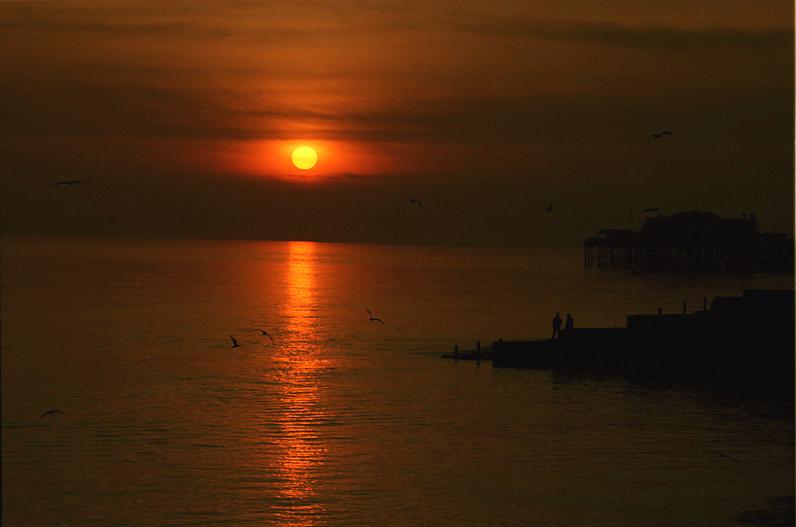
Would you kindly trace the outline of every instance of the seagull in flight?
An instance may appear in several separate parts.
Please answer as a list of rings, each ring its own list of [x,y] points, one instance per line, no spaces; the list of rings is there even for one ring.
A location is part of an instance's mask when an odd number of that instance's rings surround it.
[[[663,130],[663,131],[656,133],[651,134],[647,139],[647,141],[656,141],[662,138],[667,135],[671,137],[673,135],[670,131],[666,130]]]
[[[546,209],[547,212],[549,213],[553,211],[553,206],[551,202]]]
[[[47,411],[46,411],[40,415],[40,419],[48,416],[55,415],[63,415],[63,413],[56,409],[52,409]]]
[[[375,322],[373,321],[380,322],[383,326],[384,324],[384,322],[379,318],[373,316],[372,312],[368,309],[366,309],[367,312],[369,316],[369,321],[371,322]]]
[[[654,208],[647,208],[641,211],[642,214],[650,212],[656,212],[661,210],[661,208],[660,207],[656,207]]]
[[[409,201],[412,203],[417,205],[419,207],[417,208],[422,208],[423,206],[421,201],[415,198],[411,198],[410,196]]]
[[[260,332],[262,336],[266,336],[271,340],[272,344],[274,344],[274,340],[272,336],[267,331],[263,329],[258,328],[254,330]]]
[[[59,181],[51,185],[52,186],[73,186],[77,184],[84,184],[88,182],[81,180],[65,180],[63,181]]]
[[[245,328],[247,329],[243,329],[240,331],[244,331],[259,332],[262,336],[266,336],[270,339],[273,344],[274,340],[272,336],[267,330],[259,328]]]
[[[736,463],[740,462],[735,458],[726,453],[721,451],[717,451],[717,454],[721,456],[731,460]]]
[[[232,348],[236,348],[241,346],[239,344],[237,341],[234,337],[230,335],[229,338],[231,339],[232,343]]]

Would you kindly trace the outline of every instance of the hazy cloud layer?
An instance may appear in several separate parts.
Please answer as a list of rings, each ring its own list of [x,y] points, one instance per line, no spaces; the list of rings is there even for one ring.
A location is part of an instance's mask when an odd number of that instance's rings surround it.
[[[764,225],[789,230],[792,218],[793,155],[793,6],[772,2],[727,3],[718,11],[713,2],[500,3],[350,2],[101,3],[0,3],[0,106],[4,147],[3,232],[91,232],[391,241],[578,244],[582,235],[623,218],[636,203],[676,208],[712,208],[725,214],[756,210]],[[335,172],[332,178],[307,184],[272,172],[273,144],[297,139],[328,142]],[[48,181],[67,173],[91,179],[92,187],[73,194],[41,194]],[[423,192],[430,206],[421,229],[403,209],[405,195]],[[553,227],[538,223],[537,210],[551,199],[574,205]],[[648,133],[667,127],[676,133],[670,141],[648,144]],[[236,158],[260,148],[264,163],[259,169]],[[237,207],[216,210],[208,201],[220,197]],[[356,152],[374,161],[364,165],[346,152]],[[363,227],[379,220],[379,233]]]

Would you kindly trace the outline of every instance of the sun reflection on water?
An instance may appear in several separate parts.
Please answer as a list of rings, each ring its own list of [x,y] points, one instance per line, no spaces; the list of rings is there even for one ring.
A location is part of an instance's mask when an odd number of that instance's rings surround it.
[[[321,341],[317,326],[316,259],[316,245],[311,242],[289,242],[286,268],[286,300],[281,309],[285,322],[285,330],[279,359],[281,363],[278,388],[282,411],[276,418],[280,431],[276,440],[278,453],[277,468],[279,475],[277,486],[279,503],[275,511],[282,525],[299,526],[316,525],[325,510],[317,491],[318,473],[325,459],[326,449],[320,439],[317,428],[326,418],[321,399],[319,379],[329,360],[320,357]]]

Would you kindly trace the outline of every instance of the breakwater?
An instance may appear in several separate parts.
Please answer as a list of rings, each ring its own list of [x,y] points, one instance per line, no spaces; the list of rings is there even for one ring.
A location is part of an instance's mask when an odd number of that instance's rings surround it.
[[[772,389],[792,395],[794,371],[794,292],[790,290],[746,290],[741,297],[716,297],[708,308],[691,313],[628,315],[626,328],[579,328],[564,332],[557,340],[497,341],[492,344],[490,356],[495,367],[539,368],[565,372],[613,373],[678,381],[697,381],[729,386],[736,390]]]

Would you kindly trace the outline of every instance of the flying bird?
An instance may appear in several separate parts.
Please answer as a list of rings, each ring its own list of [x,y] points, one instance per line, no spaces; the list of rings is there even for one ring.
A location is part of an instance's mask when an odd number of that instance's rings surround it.
[[[647,141],[656,141],[662,138],[667,135],[669,136],[673,136],[673,135],[670,131],[664,130],[663,131],[656,133],[651,134],[647,139]]]
[[[65,180],[63,181],[59,181],[51,185],[52,186],[72,186],[76,184],[84,184],[88,182],[81,180]]]
[[[419,207],[417,208],[422,208],[423,206],[421,201],[415,198],[409,198],[409,201],[412,203],[417,205]]]
[[[553,211],[553,206],[551,202],[546,209],[547,212],[549,213]]]
[[[231,339],[232,343],[232,348],[236,348],[241,346],[239,344],[237,341],[234,337],[230,335],[229,338]]]
[[[263,329],[259,328],[245,328],[247,329],[243,329],[240,331],[244,331],[259,332],[262,336],[266,336],[272,341],[270,342],[274,343],[274,340],[271,334],[267,331]]]
[[[260,332],[262,336],[267,336],[271,341],[273,345],[274,341],[274,340],[272,336],[266,330],[257,328],[257,329],[255,330]]]
[[[384,322],[379,318],[373,316],[372,312],[368,309],[366,309],[367,312],[369,316],[369,321],[371,322],[375,322],[373,321],[380,322],[383,326],[384,324]]]
[[[729,459],[736,463],[740,462],[735,458],[726,453],[721,451],[717,451],[717,454],[721,456]]]
[[[51,409],[51,410],[46,411],[40,415],[40,419],[48,416],[55,415],[64,415],[59,410],[55,409]]]
[[[647,208],[641,211],[642,214],[650,212],[656,212],[661,210],[660,206],[655,208]]]

